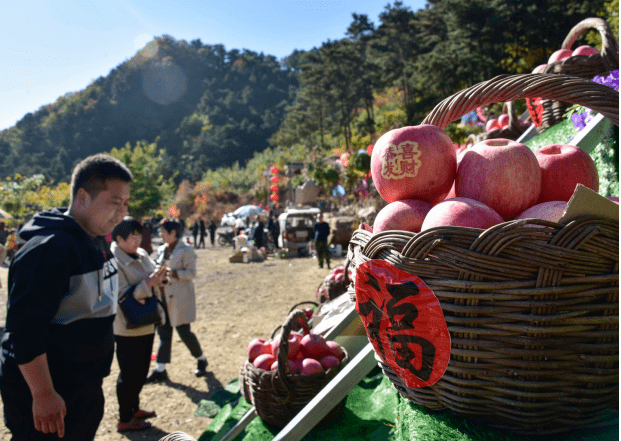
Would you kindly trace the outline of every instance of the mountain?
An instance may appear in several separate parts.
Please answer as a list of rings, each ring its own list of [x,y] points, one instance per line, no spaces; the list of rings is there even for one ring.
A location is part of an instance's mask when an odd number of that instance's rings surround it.
[[[280,64],[274,56],[245,50],[227,50],[221,45],[207,45],[198,40],[188,42],[165,35],[156,38],[129,60],[114,68],[107,76],[98,78],[83,90],[62,96],[54,103],[27,114],[14,126],[0,132],[0,179],[18,173],[24,175],[43,174],[47,180],[68,181],[74,165],[86,156],[138,141],[156,142],[159,149],[165,150],[170,172],[178,171],[177,179],[199,179],[205,170],[244,162],[268,146],[268,140],[278,129],[285,115],[285,108],[293,102],[299,84],[294,71]]]

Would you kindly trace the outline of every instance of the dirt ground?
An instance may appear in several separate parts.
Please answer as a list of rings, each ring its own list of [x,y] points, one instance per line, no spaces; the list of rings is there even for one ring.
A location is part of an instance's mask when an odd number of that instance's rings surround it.
[[[158,416],[150,420],[154,427],[144,431],[121,434],[116,431],[118,408],[115,386],[119,370],[115,359],[110,376],[104,379],[105,413],[97,433],[95,441],[140,440],[156,441],[173,431],[183,431],[197,439],[212,420],[194,415],[200,401],[211,397],[214,393],[239,375],[239,370],[245,359],[247,344],[255,337],[269,338],[273,330],[283,323],[290,309],[299,302],[314,301],[316,289],[330,270],[318,268],[316,259],[309,258],[276,259],[270,255],[264,262],[232,263],[228,261],[233,248],[217,246],[212,249],[209,243],[206,249],[198,249],[198,275],[195,281],[197,297],[197,320],[191,327],[197,336],[209,362],[207,378],[196,378],[193,373],[197,363],[175,332],[173,339],[172,362],[168,367],[169,383],[145,385],[140,395],[141,408],[156,411]],[[7,269],[0,268],[0,326],[5,326]],[[0,441],[10,440],[10,434],[0,420]],[[157,349],[158,339],[156,335],[153,350]],[[340,259],[332,264],[341,264]]]

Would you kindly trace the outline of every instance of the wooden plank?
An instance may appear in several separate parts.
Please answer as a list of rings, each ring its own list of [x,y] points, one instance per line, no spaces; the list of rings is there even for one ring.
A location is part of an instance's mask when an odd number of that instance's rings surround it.
[[[370,342],[347,364],[344,369],[321,390],[293,419],[277,435],[273,441],[299,441],[319,422],[330,412],[334,406],[347,396],[350,391],[377,365],[375,358],[375,352]]]
[[[520,143],[523,143],[539,135],[533,123],[529,127],[516,141]]]

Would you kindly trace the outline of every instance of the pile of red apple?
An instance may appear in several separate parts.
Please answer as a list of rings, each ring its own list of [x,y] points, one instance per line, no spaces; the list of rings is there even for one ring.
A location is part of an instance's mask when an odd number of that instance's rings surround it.
[[[336,342],[329,340],[318,334],[309,333],[305,335],[292,331],[289,336],[288,343],[288,366],[284,368],[286,373],[296,375],[311,375],[324,372],[333,367],[339,365],[345,354],[343,348]],[[261,338],[256,338],[251,341],[248,347],[248,360],[254,367],[267,371],[278,369],[278,353],[281,335],[272,340],[268,340]]]
[[[345,265],[340,265],[340,266],[333,268],[330,272],[324,279],[324,283],[317,289],[316,296],[318,302],[321,303],[325,302],[328,298],[328,293],[326,287],[332,282],[342,282],[344,278],[345,274]],[[352,270],[348,268],[348,275],[350,281],[352,278]]]
[[[567,58],[579,55],[588,56],[601,53],[597,49],[589,45],[582,45],[573,50],[569,49],[560,49],[554,52],[549,58],[546,64],[542,64],[536,67],[533,71],[533,73],[542,73],[548,64],[549,64],[567,59]]]
[[[371,159],[371,170],[373,181],[380,195],[389,203],[377,214],[373,227],[373,233],[389,230],[404,230],[418,233],[437,226],[458,226],[486,229],[510,219],[534,218],[558,222],[577,185],[581,184],[597,192],[599,188],[599,178],[596,166],[591,157],[579,147],[559,144],[549,145],[533,152],[524,144],[503,138],[486,140],[457,152],[448,135],[434,125],[420,125],[391,130],[384,134],[375,144]]]

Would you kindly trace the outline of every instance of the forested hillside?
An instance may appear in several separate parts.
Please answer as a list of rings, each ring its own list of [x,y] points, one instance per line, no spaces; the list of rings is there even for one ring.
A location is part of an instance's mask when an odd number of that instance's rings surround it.
[[[43,174],[48,179],[67,180],[74,164],[89,154],[111,150],[140,140],[157,141],[158,148],[166,151],[169,171],[181,170],[180,177],[199,179],[206,168],[215,168],[251,158],[254,152],[265,149],[269,138],[278,128],[284,117],[285,108],[294,99],[297,82],[295,75],[282,68],[275,57],[250,51],[227,50],[221,45],[203,45],[199,39],[188,43],[166,35],[152,41],[132,58],[112,70],[107,76],[98,78],[84,90],[61,97],[54,103],[26,115],[14,127],[0,132],[0,176]]]
[[[387,5],[375,23],[372,17],[355,13],[341,40],[330,40],[308,51],[295,51],[280,61],[271,55],[204,44],[199,39],[188,43],[166,35],[155,39],[136,55],[79,92],[67,94],[55,102],[23,117],[14,127],[0,132],[0,177],[42,173],[48,181],[67,181],[73,165],[85,156],[141,142],[156,143],[158,151],[165,151],[166,178],[200,180],[208,170],[246,165],[250,159],[270,146],[276,151],[313,149],[325,152],[337,148],[352,152],[375,141],[383,131],[396,125],[418,124],[440,100],[466,87],[504,73],[528,73],[559,48],[568,31],[585,17],[600,16],[608,20],[618,36],[618,0],[428,0],[425,8],[415,11],[399,0]],[[578,42],[597,45],[599,36],[595,31]],[[388,100],[393,106],[381,106]]]

